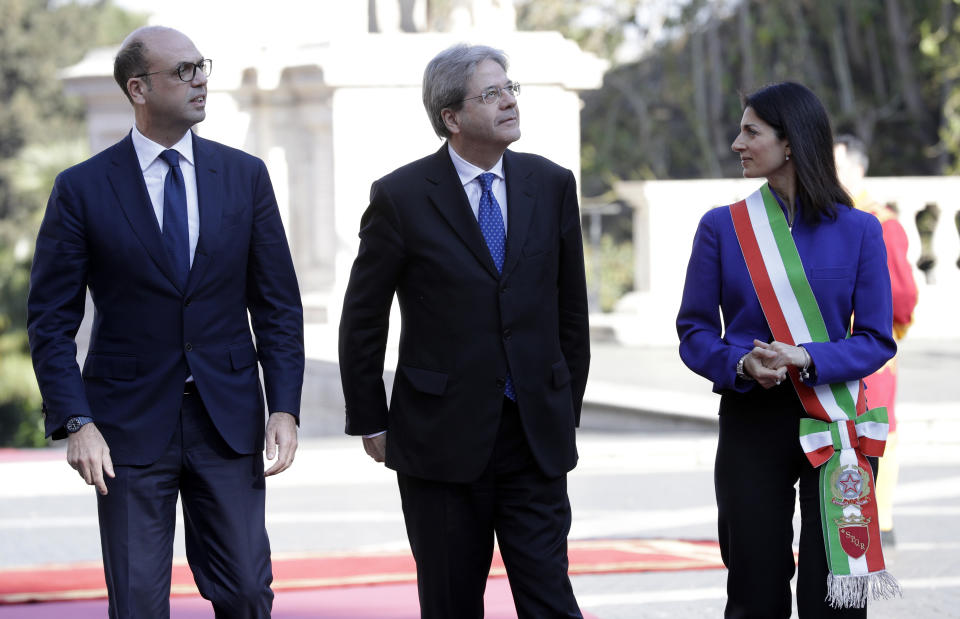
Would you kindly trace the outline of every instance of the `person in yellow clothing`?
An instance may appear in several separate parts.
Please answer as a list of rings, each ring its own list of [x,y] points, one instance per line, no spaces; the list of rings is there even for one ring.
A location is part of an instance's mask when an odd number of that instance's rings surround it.
[[[893,305],[893,332],[895,339],[902,340],[913,320],[913,312],[917,302],[918,291],[907,256],[908,238],[893,209],[874,200],[865,190],[863,181],[870,163],[863,141],[851,135],[841,135],[836,138],[834,151],[839,179],[853,197],[855,208],[874,214],[881,222],[890,276]],[[895,542],[893,531],[892,500],[899,469],[897,454],[897,428],[895,410],[898,368],[896,355],[878,371],[864,379],[866,389],[865,393],[869,407],[886,406],[888,413],[890,431],[884,456],[880,459],[877,480],[877,499],[882,540],[883,546],[892,547]]]

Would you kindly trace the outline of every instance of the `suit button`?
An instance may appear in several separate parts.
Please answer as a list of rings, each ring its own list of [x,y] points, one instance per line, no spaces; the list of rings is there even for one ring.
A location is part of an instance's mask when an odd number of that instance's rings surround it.
[[[189,297],[187,297],[184,302],[184,306],[187,307],[189,307],[191,303],[192,299]]]
[[[496,382],[496,388],[501,389],[505,387],[505,379],[501,378],[497,378],[495,382]]]
[[[500,290],[501,293],[507,293],[509,289],[509,287],[505,286],[503,286]]]
[[[503,340],[507,340],[511,339],[512,334],[510,329],[505,329],[503,332]]]
[[[191,343],[186,343],[185,346],[185,350],[188,352],[192,351],[193,347]]]

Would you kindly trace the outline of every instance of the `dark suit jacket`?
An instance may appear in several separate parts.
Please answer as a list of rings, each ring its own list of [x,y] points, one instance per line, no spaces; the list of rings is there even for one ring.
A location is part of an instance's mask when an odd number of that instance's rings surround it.
[[[541,157],[507,151],[504,155],[508,218],[508,234],[503,274],[498,274],[445,145],[437,153],[398,169],[372,184],[370,204],[361,221],[359,252],[351,273],[341,319],[339,348],[348,435],[368,434],[387,429],[386,465],[405,474],[444,481],[465,482],[479,477],[491,456],[503,405],[504,381],[509,367],[516,389],[519,411],[531,450],[545,475],[558,476],[573,468],[577,460],[575,437],[589,364],[589,337],[582,242],[576,185],[572,173]],[[398,296],[402,322],[398,365],[388,413],[382,378],[389,314],[394,293]]]
[[[160,456],[176,428],[185,378],[192,373],[203,401],[221,435],[234,450],[247,455],[263,448],[264,403],[256,362],[262,364],[269,409],[298,415],[304,364],[302,310],[295,273],[267,170],[260,159],[194,135],[193,139],[201,232],[186,290],[178,289],[130,136],[125,139],[57,177],[38,236],[28,303],[31,352],[43,399],[47,435],[61,436],[68,416],[91,415],[109,445],[114,464],[148,464]],[[75,335],[83,317],[85,296],[88,286],[95,306],[92,335],[82,374],[76,362]]]

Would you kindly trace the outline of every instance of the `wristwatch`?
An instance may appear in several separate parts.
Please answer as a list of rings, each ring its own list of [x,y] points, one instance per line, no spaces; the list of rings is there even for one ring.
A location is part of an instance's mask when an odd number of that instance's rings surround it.
[[[68,433],[72,434],[77,432],[85,425],[93,421],[93,417],[83,416],[73,416],[67,420],[64,426]]]
[[[747,353],[740,357],[737,363],[736,367],[736,371],[737,377],[743,380],[750,381],[755,380],[749,375],[745,373],[744,366],[744,362],[749,353]]]

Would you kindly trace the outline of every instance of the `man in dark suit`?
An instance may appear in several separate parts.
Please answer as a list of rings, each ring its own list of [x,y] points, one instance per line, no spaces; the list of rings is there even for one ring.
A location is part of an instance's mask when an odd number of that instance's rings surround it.
[[[38,236],[28,303],[30,346],[41,391],[48,437],[68,438],[67,459],[88,484],[96,486],[110,617],[154,619],[169,616],[170,573],[178,493],[182,501],[188,560],[201,594],[212,602],[218,618],[269,617],[272,603],[270,550],[264,522],[265,476],[285,471],[294,458],[304,363],[302,312],[297,282],[273,190],[262,160],[194,135],[190,127],[204,119],[207,77],[212,65],[180,31],[149,26],[131,33],[115,59],[115,77],[135,109],[135,126],[125,139],[57,177]],[[81,322],[88,287],[95,307],[90,347],[81,373],[77,363],[74,337]],[[264,399],[257,368],[258,360],[263,370],[269,419],[264,429]],[[268,458],[278,461],[265,473],[261,452],[265,443]]]
[[[348,435],[362,435],[366,453],[397,471],[406,527],[416,563],[422,618],[464,619],[483,616],[483,595],[496,535],[520,617],[581,617],[567,574],[566,538],[572,521],[565,476],[577,463],[575,437],[589,364],[588,320],[577,188],[572,173],[541,157],[506,150],[519,137],[518,86],[507,78],[504,53],[487,47],[459,45],[443,51],[430,62],[424,74],[423,100],[434,129],[446,142],[436,153],[399,169],[372,184],[370,204],[361,221],[360,246],[344,301],[339,348]],[[398,367],[388,410],[382,376],[391,301],[397,293],[402,319]]]

